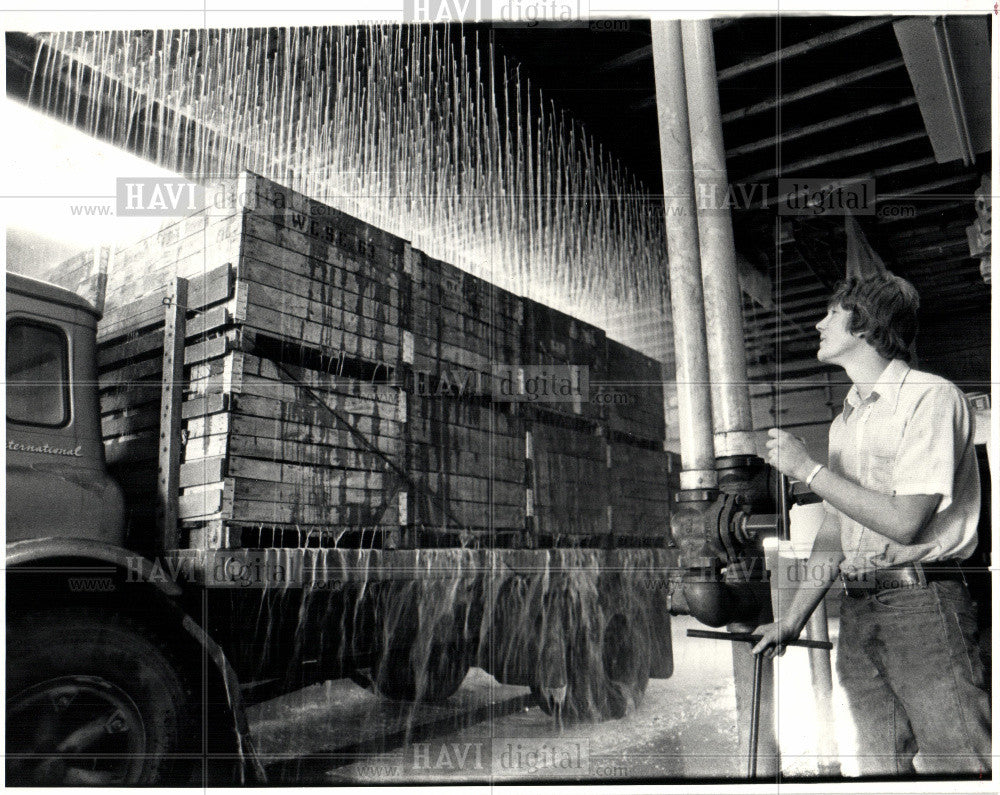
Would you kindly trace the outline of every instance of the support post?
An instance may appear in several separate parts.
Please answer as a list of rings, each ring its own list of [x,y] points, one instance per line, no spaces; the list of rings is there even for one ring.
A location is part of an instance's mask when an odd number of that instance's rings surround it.
[[[179,524],[178,511],[182,405],[183,393],[184,344],[186,335],[186,311],[188,300],[188,281],[178,277],[171,287],[165,300],[165,314],[161,390],[161,406],[159,430],[157,495],[157,512],[161,552],[177,549],[179,544]]]
[[[832,705],[832,673],[831,654],[829,649],[809,648],[810,669],[816,709],[818,751],[818,771],[821,776],[840,776],[841,772]],[[806,635],[807,639],[829,643],[827,610],[825,601],[821,601],[810,617],[806,627]]]

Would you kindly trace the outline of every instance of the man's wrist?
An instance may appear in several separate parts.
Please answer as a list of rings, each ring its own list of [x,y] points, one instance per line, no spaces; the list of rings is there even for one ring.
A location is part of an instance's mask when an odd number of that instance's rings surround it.
[[[812,488],[814,480],[825,467],[825,465],[821,463],[816,463],[810,470],[806,477],[804,478],[804,482],[807,488]]]
[[[796,637],[802,632],[807,621],[807,617],[803,619],[787,614],[780,620],[785,632],[790,633]]]
[[[805,462],[796,474],[796,479],[802,482],[806,482],[808,479],[820,464],[810,458]]]

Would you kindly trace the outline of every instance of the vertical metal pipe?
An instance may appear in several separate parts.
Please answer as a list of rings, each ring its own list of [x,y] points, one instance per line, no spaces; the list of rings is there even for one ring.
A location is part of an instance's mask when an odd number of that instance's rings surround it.
[[[764,655],[756,655],[754,661],[751,701],[751,713],[750,720],[747,776],[750,780],[756,778],[757,772],[757,761],[759,733],[760,702],[761,698]]]
[[[683,52],[697,212],[697,221],[703,288],[713,415],[715,452],[717,456],[752,455],[756,452],[750,405],[740,287],[730,209],[729,192],[711,25],[709,20],[686,20],[681,23]]]
[[[680,484],[681,490],[713,488],[717,485],[711,421],[711,402],[700,260],[680,22],[668,20],[651,22],[651,29],[666,220],[669,275],[678,389],[678,416],[682,466]]]

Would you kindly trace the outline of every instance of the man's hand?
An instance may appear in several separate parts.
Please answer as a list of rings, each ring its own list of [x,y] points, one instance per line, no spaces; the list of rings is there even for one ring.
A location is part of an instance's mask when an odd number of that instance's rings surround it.
[[[767,453],[768,462],[782,473],[796,480],[804,481],[809,475],[817,462],[810,457],[807,448],[802,440],[785,431],[775,428],[768,430]]]
[[[763,637],[752,649],[753,654],[763,653],[766,658],[772,658],[776,655],[783,655],[786,648],[785,644],[798,638],[802,628],[787,621],[778,621],[757,627],[752,634],[759,634]]]

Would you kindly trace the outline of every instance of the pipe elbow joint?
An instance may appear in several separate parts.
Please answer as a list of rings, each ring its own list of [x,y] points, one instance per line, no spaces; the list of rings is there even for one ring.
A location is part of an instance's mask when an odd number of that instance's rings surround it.
[[[682,592],[690,613],[700,622],[714,628],[736,623],[756,623],[762,614],[762,606],[758,592],[744,583],[731,583],[701,572],[691,572],[683,579]]]

